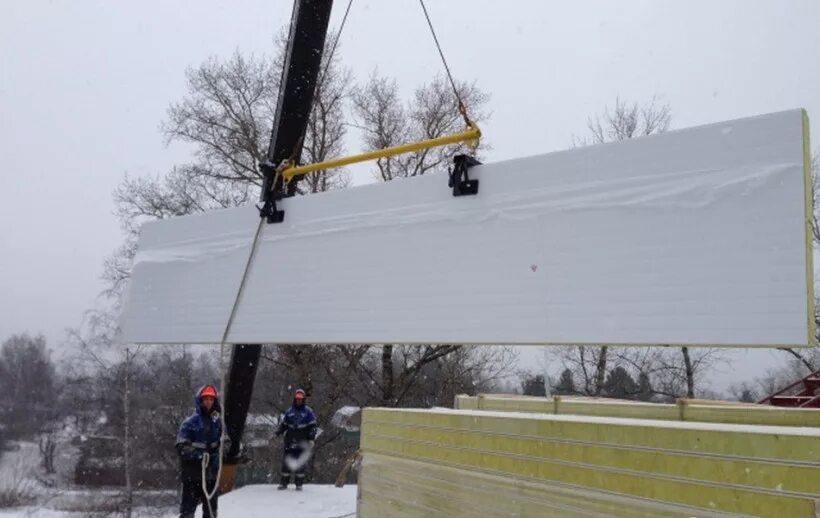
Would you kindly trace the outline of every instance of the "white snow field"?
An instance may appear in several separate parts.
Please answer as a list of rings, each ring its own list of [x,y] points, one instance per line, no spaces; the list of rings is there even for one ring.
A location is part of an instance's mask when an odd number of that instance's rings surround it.
[[[285,491],[278,491],[274,485],[258,485],[246,486],[230,493],[221,498],[219,504],[219,518],[268,518],[280,516],[290,518],[353,518],[356,513],[356,504],[357,486],[353,485],[337,488],[331,485],[313,485],[307,484],[301,492],[295,491],[292,487]],[[196,517],[202,516],[199,510]]]

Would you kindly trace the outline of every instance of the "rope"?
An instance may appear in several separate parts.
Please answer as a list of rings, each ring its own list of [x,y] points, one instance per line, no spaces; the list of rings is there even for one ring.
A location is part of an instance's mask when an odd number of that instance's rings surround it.
[[[202,490],[206,497],[206,503],[210,512],[210,516],[215,516],[211,507],[211,500],[218,491],[223,465],[223,460],[225,437],[227,432],[224,418],[225,410],[225,367],[224,352],[226,344],[249,274],[257,249],[265,219],[260,218],[256,229],[251,248],[230,314],[223,333],[220,344],[220,387],[219,391],[221,431],[219,449],[219,466],[217,472],[216,482],[212,491],[208,492],[206,480],[206,467],[210,460],[207,454],[203,455],[202,468]]]
[[[447,74],[450,83],[458,103],[458,109],[464,119],[465,123],[468,127],[474,126],[467,113],[466,107],[460,95],[438,39],[426,6],[424,0],[419,0],[433,38]]]
[[[201,462],[202,490],[206,496],[206,500],[205,505],[207,505],[209,512],[209,516],[213,517],[214,515],[213,510],[211,504],[211,498],[213,498],[213,494],[209,494],[207,489],[206,482],[206,474],[207,468],[210,462],[210,458],[208,452],[204,453]],[[218,481],[215,485],[215,489],[219,486]],[[220,470],[221,468],[221,460],[220,462]]]

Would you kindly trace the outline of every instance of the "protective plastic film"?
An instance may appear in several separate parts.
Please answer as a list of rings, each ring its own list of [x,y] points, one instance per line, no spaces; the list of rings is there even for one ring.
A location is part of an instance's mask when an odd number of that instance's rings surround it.
[[[259,247],[228,341],[235,343],[351,343],[682,344],[763,346],[806,345],[810,342],[811,271],[806,222],[806,165],[803,111],[795,110],[621,142],[477,166],[469,174],[481,182],[477,196],[453,197],[444,175],[433,175],[284,200],[285,222],[264,226]],[[236,294],[257,221],[256,208],[245,207],[144,225],[122,320],[123,341],[142,343],[218,343]]]

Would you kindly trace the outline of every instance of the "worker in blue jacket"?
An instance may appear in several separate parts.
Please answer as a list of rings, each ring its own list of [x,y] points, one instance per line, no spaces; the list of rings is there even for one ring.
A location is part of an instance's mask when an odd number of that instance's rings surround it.
[[[285,490],[294,474],[296,490],[301,490],[305,476],[305,468],[311,454],[317,432],[317,424],[315,415],[312,409],[306,405],[306,392],[300,388],[294,394],[293,403],[283,416],[276,431],[276,437],[284,435],[283,458],[281,468],[281,481],[278,489]]]
[[[218,393],[214,386],[206,385],[197,392],[195,399],[195,412],[182,423],[177,436],[176,446],[180,459],[180,473],[182,485],[182,500],[180,508],[180,518],[193,518],[198,504],[203,503],[203,518],[216,518],[217,502],[216,486],[220,460],[219,455],[219,446],[222,435],[222,429],[219,413]],[[213,495],[209,502],[208,493]],[[203,481],[206,488],[203,491]]]

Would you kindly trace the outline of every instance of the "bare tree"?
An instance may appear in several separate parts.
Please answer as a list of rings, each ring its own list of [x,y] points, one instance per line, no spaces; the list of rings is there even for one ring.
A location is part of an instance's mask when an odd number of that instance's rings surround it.
[[[693,398],[698,395],[698,381],[703,379],[706,373],[724,361],[721,350],[712,348],[699,348],[691,349],[687,347],[682,347],[678,356],[672,349],[660,349],[655,357],[655,363],[652,367],[654,371],[652,377],[654,386],[653,391],[658,394],[672,398],[684,397]]]
[[[39,450],[42,462],[43,469],[45,470],[47,475],[55,474],[54,461],[57,443],[53,434],[43,434],[38,441]]]
[[[257,199],[263,178],[259,166],[265,161],[284,59],[285,39],[279,38],[278,53],[274,57],[246,55],[237,52],[228,59],[210,58],[199,66],[186,71],[187,94],[180,100],[171,104],[161,128],[168,143],[179,142],[194,146],[193,161],[175,167],[166,174],[152,177],[126,178],[114,191],[116,212],[126,236],[125,243],[106,260],[103,276],[109,287],[107,294],[117,301],[128,278],[136,248],[138,228],[146,221],[247,204]],[[325,52],[320,80],[304,143],[303,160],[310,162],[322,161],[342,153],[345,133],[343,104],[351,88],[351,73],[342,67],[338,54],[328,63],[329,52]],[[299,184],[298,193],[317,192],[347,186],[347,178],[341,170],[312,172]]]
[[[808,373],[818,371],[818,366],[817,359],[813,357],[818,355],[812,355],[812,350],[808,353],[803,353],[791,348],[781,348],[781,350],[787,353],[797,360],[801,366],[805,368]]]
[[[815,347],[810,349],[798,351],[791,349],[784,349],[789,355],[784,365],[772,368],[764,375],[754,380],[751,390],[758,398],[770,395],[781,390],[820,368],[820,348]]]
[[[374,150],[443,136],[464,130],[464,121],[458,109],[458,102],[448,81],[440,76],[417,88],[409,101],[405,102],[400,94],[397,82],[381,76],[374,72],[366,83],[356,89],[353,95],[353,114],[361,131],[365,149]],[[455,154],[466,151],[466,145],[462,143],[438,148],[423,150],[403,155],[379,159],[376,163],[376,175],[379,180],[388,181],[397,178],[417,176],[433,172],[446,170]],[[477,123],[487,120],[489,116],[486,107],[490,97],[473,83],[457,82],[457,88],[472,120]]]
[[[671,124],[671,107],[667,104],[659,104],[657,97],[653,97],[649,102],[643,104],[636,102],[628,102],[616,96],[615,107],[611,110],[606,106],[602,114],[597,114],[588,118],[587,125],[589,136],[585,137],[573,137],[573,144],[578,147],[586,145],[620,141],[664,132],[668,130]]]
[[[3,433],[12,438],[30,437],[39,432],[44,422],[51,414],[51,410],[56,402],[56,378],[55,367],[51,359],[51,354],[42,335],[33,336],[22,334],[12,336],[3,342],[0,348],[0,387],[4,403],[0,404],[0,408],[6,407],[0,416],[4,417],[6,427]]]
[[[302,163],[317,163],[343,154],[347,126],[345,118],[345,104],[351,95],[352,75],[349,69],[342,67],[338,57],[329,60],[329,48],[325,48],[323,71],[317,81],[317,89],[303,145]],[[322,170],[305,175],[296,190],[301,193],[314,193],[347,187],[350,177],[337,168],[332,170]],[[328,42],[326,46],[333,48],[334,43]],[[338,39],[338,32],[332,39]]]
[[[309,393],[323,392],[328,410],[343,404],[361,406],[376,404],[393,407],[450,404],[455,393],[491,390],[494,384],[510,373],[515,356],[509,347],[480,347],[449,345],[411,346],[398,345],[389,347],[360,345],[318,346],[295,346],[282,346],[266,351],[263,356],[294,382]],[[385,349],[391,353],[391,357],[385,360]]]
[[[63,371],[66,382],[65,401],[79,433],[96,438],[82,454],[76,477],[122,488],[116,503],[120,512],[127,515],[134,506],[140,488],[171,488],[175,483],[178,461],[172,440],[184,418],[192,412],[195,389],[206,383],[215,383],[218,379],[213,352],[195,356],[184,346],[157,346],[150,348],[118,348],[112,340],[117,331],[115,316],[103,311],[89,315],[83,327],[70,331],[70,339],[77,353],[66,361]]]
[[[694,397],[703,390],[698,388],[698,383],[710,372],[724,361],[719,349],[707,348],[686,349],[686,355],[674,348],[648,347],[608,347],[605,353],[601,347],[588,346],[584,347],[565,347],[555,348],[551,351],[554,359],[564,367],[563,377],[572,379],[573,392],[583,395],[613,397],[607,387],[607,378],[604,379],[603,386],[599,386],[601,358],[601,354],[606,354],[607,376],[617,369],[624,369],[638,383],[629,391],[620,390],[618,396],[630,399],[651,400],[655,399],[672,400],[682,397]],[[552,389],[557,392],[564,389],[555,384]]]
[[[195,166],[189,172],[191,178],[204,177],[243,185],[250,184],[261,185],[262,178],[259,166],[265,159],[265,148],[274,116],[280,76],[273,60],[264,57],[244,56],[238,51],[227,61],[212,58],[186,72],[188,95],[169,107],[166,121],[161,126],[168,142],[180,141],[195,145]]]
[[[695,387],[694,374],[695,370],[689,351],[689,347],[682,347],[681,349],[684,366],[684,371],[687,389],[687,398],[695,398]]]
[[[131,425],[132,413],[131,387],[132,387],[136,357],[140,352],[139,347],[135,352],[128,348],[121,352],[112,352],[111,339],[116,332],[113,315],[100,312],[90,316],[87,321],[88,328],[69,330],[69,336],[79,352],[79,359],[87,365],[82,379],[77,379],[75,387],[83,396],[73,398],[75,408],[80,411],[95,409],[107,418],[119,414],[122,418],[119,424],[119,436],[114,436],[122,449],[123,461],[123,474],[125,485],[122,495],[121,509],[126,517],[132,516],[134,488],[132,483],[134,467],[132,459],[133,443],[136,438]],[[96,404],[102,399],[107,404]]]
[[[814,243],[820,243],[820,226],[818,223],[818,196],[820,196],[820,151],[812,157],[811,167],[812,181],[812,205],[811,210],[812,214],[812,218],[811,222],[813,234],[813,239]]]
[[[511,348],[498,346],[447,346],[397,346],[396,356],[398,363],[393,382],[394,390],[392,399],[385,401],[382,393],[382,403],[391,406],[450,406],[456,395],[462,393],[473,394],[492,391],[496,384],[511,373],[517,357]]]
[[[579,394],[590,396],[602,396],[607,366],[608,347],[580,346],[568,346],[564,347],[549,348],[551,349],[547,352],[567,370],[571,373],[576,381],[576,389]]]
[[[133,505],[132,464],[131,460],[132,448],[131,412],[130,414],[132,365],[134,358],[134,353],[127,347],[125,353],[123,383],[123,406],[124,416],[123,439],[124,461],[125,487],[125,514],[126,518],[131,518]]]
[[[283,34],[278,40],[278,51],[274,58],[245,56],[237,52],[227,62],[212,58],[198,67],[187,71],[188,95],[169,108],[167,120],[162,127],[168,142],[181,141],[195,145],[195,161],[187,174],[193,179],[204,178],[237,185],[243,191],[250,185],[260,187],[263,179],[259,165],[265,161],[276,105],[287,41]],[[328,47],[323,53],[322,74],[318,79],[317,88],[304,142],[303,161],[317,162],[342,153],[345,130],[343,104],[350,91],[351,73],[341,67],[338,54],[331,55]],[[309,187],[299,192],[315,192],[345,185],[338,171],[321,171],[308,176],[306,183]],[[327,39],[326,46],[330,46],[334,40],[334,36]]]
[[[593,395],[598,396],[602,394],[605,378],[605,374],[607,370],[607,366],[608,346],[602,346],[599,351],[597,363],[596,362],[594,393]]]

